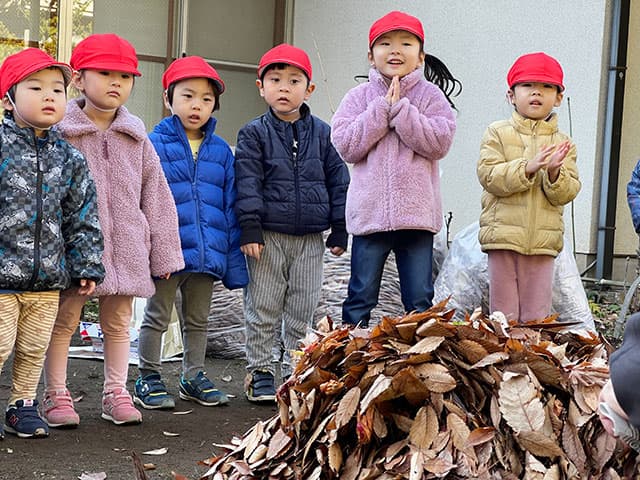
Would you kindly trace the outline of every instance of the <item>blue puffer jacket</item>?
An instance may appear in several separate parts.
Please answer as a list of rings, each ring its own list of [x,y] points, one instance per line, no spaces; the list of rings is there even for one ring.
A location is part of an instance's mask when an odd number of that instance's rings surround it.
[[[249,281],[244,257],[239,248],[240,231],[233,208],[236,196],[234,177],[234,157],[227,143],[214,133],[217,120],[212,118],[202,127],[205,135],[198,152],[197,161],[194,161],[187,137],[179,117],[175,115],[164,119],[157,125],[149,136],[160,158],[162,167],[175,201],[179,220],[179,229],[185,265],[184,271],[210,274],[219,279],[228,289],[243,288]]]
[[[348,169],[331,143],[329,125],[311,114],[308,106],[304,104],[300,108],[301,118],[292,123],[280,120],[269,110],[243,127],[239,132],[236,150],[236,180],[238,191],[236,210],[242,231],[240,244],[255,243],[264,244],[262,229],[296,236],[332,229],[326,243],[328,247],[338,246],[347,249],[347,234],[345,224],[345,204],[349,178]],[[294,141],[297,137],[297,154],[294,154]]]

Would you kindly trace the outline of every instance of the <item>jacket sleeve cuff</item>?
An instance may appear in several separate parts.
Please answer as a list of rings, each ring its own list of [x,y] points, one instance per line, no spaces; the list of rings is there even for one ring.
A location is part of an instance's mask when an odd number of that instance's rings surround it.
[[[342,247],[346,252],[348,244],[348,234],[346,229],[333,227],[331,232],[326,241],[326,245],[328,248],[335,247]]]
[[[242,226],[241,229],[240,240],[239,244],[242,246],[247,244],[252,243],[264,244],[264,240],[261,225],[256,225],[254,226]]]

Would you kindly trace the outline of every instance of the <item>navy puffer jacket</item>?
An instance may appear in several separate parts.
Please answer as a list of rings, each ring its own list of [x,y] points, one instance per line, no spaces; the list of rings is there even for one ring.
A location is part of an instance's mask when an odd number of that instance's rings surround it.
[[[242,231],[241,246],[250,243],[264,243],[262,231],[265,230],[294,235],[322,232],[332,228],[326,243],[328,247],[338,246],[346,249],[347,243],[344,210],[349,179],[348,169],[330,142],[330,125],[311,115],[308,105],[304,104],[300,108],[301,118],[292,123],[280,120],[269,110],[243,127],[239,132],[236,150],[236,179],[238,191],[236,210]],[[297,152],[294,156],[294,142],[297,138]]]
[[[175,115],[164,119],[157,125],[149,136],[160,158],[162,167],[176,204],[182,249],[185,262],[185,272],[208,273],[221,280],[226,287],[231,289],[244,287],[248,281],[245,259],[239,248],[239,228],[233,207],[236,197],[234,174],[234,157],[227,143],[214,133],[216,121],[213,117],[203,127],[204,137],[195,162],[192,154],[186,134],[179,118]]]

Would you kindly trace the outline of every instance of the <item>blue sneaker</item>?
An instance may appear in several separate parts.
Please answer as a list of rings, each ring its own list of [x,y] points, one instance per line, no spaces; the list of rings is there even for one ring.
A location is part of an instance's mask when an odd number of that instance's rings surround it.
[[[217,389],[213,383],[206,377],[204,372],[200,371],[196,377],[187,380],[182,375],[179,384],[179,395],[181,399],[189,401],[194,401],[204,406],[212,406],[228,404],[229,400],[225,393]]]
[[[37,400],[26,399],[16,401],[14,405],[10,405],[5,415],[5,422],[4,429],[8,432],[16,435],[21,438],[44,437],[49,436],[49,431],[48,426],[44,420],[40,417],[37,408],[38,404]]]
[[[133,401],[137,404],[146,409],[172,409],[176,406],[173,396],[168,393],[159,373],[152,373],[143,377],[139,376],[135,383]]]
[[[246,396],[249,401],[254,402],[275,402],[276,398],[275,380],[274,377],[270,372],[257,370],[250,374],[246,390]]]

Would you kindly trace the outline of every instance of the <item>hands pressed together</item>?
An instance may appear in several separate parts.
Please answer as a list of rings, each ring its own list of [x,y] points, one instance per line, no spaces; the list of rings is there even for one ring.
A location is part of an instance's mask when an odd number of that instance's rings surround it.
[[[399,76],[395,75],[392,79],[387,93],[384,99],[391,105],[395,104],[400,98],[400,91]]]
[[[527,161],[525,168],[525,173],[529,176],[531,176],[541,169],[546,169],[551,182],[555,182],[559,175],[560,169],[564,162],[564,160],[572,145],[570,141],[566,140],[556,145],[550,145],[542,147],[535,157]]]

